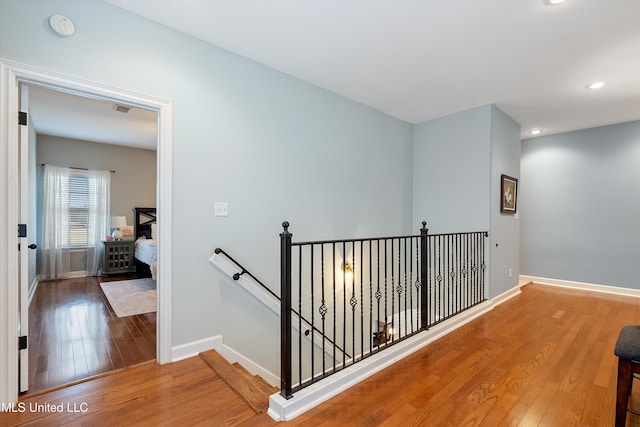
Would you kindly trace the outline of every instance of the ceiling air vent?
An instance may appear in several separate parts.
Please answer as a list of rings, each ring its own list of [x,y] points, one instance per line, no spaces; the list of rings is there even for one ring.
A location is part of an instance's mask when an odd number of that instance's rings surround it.
[[[128,113],[131,108],[131,107],[123,105],[117,105],[117,103],[114,107],[114,110],[121,113]]]

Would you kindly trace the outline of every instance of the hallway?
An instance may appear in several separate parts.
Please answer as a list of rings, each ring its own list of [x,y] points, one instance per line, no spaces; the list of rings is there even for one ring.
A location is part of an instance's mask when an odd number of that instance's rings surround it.
[[[526,285],[521,293],[493,310],[286,424],[290,426],[462,426],[498,426],[502,425],[547,426],[612,426],[614,415],[617,362],[612,350],[622,325],[640,323],[640,304],[636,298],[538,285]],[[279,425],[265,413],[255,415],[198,356],[160,367],[151,362],[91,381],[55,391],[22,399],[24,413],[2,414],[0,426],[27,425],[157,425],[250,426]],[[29,405],[38,404],[85,405],[86,412],[45,413],[29,411]],[[628,426],[640,426],[640,417],[629,415]],[[640,404],[640,389],[634,393],[634,403]]]

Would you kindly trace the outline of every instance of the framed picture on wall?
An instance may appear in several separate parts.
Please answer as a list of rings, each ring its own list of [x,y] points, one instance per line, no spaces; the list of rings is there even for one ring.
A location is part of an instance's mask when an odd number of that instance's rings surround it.
[[[516,213],[517,203],[517,187],[518,181],[517,179],[503,174],[501,177],[501,212],[506,213]]]

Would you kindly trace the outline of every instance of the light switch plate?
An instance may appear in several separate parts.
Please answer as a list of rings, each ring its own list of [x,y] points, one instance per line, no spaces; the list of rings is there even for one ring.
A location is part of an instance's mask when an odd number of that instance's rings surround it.
[[[223,216],[225,217],[229,215],[228,204],[227,202],[215,202],[214,207],[214,215],[217,216]]]

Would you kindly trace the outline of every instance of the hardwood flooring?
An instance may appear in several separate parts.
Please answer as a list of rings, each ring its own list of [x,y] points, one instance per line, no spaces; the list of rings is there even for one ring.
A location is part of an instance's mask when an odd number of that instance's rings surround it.
[[[613,348],[621,327],[627,324],[640,324],[640,299],[636,298],[534,285],[527,285],[521,294],[505,302],[493,310],[286,424],[292,426],[610,426],[614,420],[617,362]],[[19,425],[75,425],[79,426],[124,425],[278,426],[266,413],[255,415],[199,356],[164,366],[149,363],[94,380],[41,395],[22,398],[25,412],[0,414],[0,426]],[[29,411],[30,406],[38,404],[64,405],[64,412]],[[632,402],[640,408],[640,384],[636,384]],[[628,426],[640,426],[640,416],[628,415]],[[83,408],[87,412],[66,412],[68,406]]]
[[[156,348],[156,312],[118,318],[104,296],[99,284],[104,281],[127,280],[134,278],[130,276],[113,276],[108,278],[98,277],[88,277],[40,282],[29,308],[29,393],[39,392],[151,360],[155,360]]]

